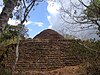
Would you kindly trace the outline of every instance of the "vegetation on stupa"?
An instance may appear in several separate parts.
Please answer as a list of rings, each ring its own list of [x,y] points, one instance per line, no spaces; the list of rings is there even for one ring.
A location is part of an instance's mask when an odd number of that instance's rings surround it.
[[[92,65],[88,67],[87,68],[86,66],[87,70],[86,72],[92,75],[94,74],[99,75],[99,71],[100,67],[99,68],[100,62],[100,41],[88,40],[84,40],[84,41],[77,39],[78,40],[72,39],[64,39],[67,40],[66,43],[69,42],[70,42],[70,44],[66,44],[66,46],[60,43],[59,39],[58,38],[58,43],[59,47],[60,45],[62,46],[63,49],[63,46],[65,47],[64,49],[66,48],[66,52],[68,46],[69,54],[67,53],[66,54],[70,55],[70,54],[74,56],[82,63],[86,63],[88,62]],[[56,36],[57,38],[57,36],[62,38],[60,34],[59,36],[58,33],[53,32],[49,30],[45,31],[40,33],[42,34],[38,34],[35,38],[31,39],[21,39],[22,42],[21,47],[18,48],[24,49],[24,47],[29,45],[31,47],[28,49],[27,47],[27,50],[32,49],[34,50],[38,50],[46,47],[39,46],[39,43],[40,41],[40,43],[43,42],[43,40],[41,41],[41,38],[46,38],[44,39],[44,42],[47,41],[49,42],[46,44],[49,44],[52,46],[54,42],[53,41],[53,40],[55,41],[57,40],[53,36],[49,37],[50,35],[55,34]],[[3,61],[8,56],[10,52],[12,52],[15,48],[16,43],[14,42],[13,41],[12,43],[11,39],[8,40],[11,41],[10,43],[9,44],[7,43],[8,41],[7,42],[6,40],[7,45],[3,48],[4,47],[0,48],[0,52],[1,51],[3,50],[3,52],[1,52],[0,53],[1,53],[0,56],[1,57],[3,58],[0,58],[1,61],[0,62],[1,67],[3,68],[5,65]],[[3,75],[5,72],[5,75],[8,73],[9,74],[11,74],[11,69],[7,68],[9,69],[1,69]],[[38,39],[38,44],[37,42],[38,45],[32,46],[33,45],[32,42],[33,40],[36,40],[37,41]],[[53,48],[58,48],[58,46],[54,45]],[[42,36],[45,34],[44,33],[48,35],[46,36]],[[50,37],[52,40],[52,41],[50,41]],[[24,45],[23,43],[25,42],[26,44]],[[48,49],[49,49],[48,45],[47,45]],[[4,52],[4,49],[5,51],[5,53],[3,53]],[[48,38],[47,40],[46,37]]]
[[[36,50],[40,49],[40,51],[42,47],[45,48],[46,45],[44,47],[42,46],[39,45],[40,39],[37,39],[38,41],[37,45],[34,47],[33,44],[33,39],[27,39],[23,36],[26,34],[27,30],[27,29],[23,32],[21,32],[24,27],[23,24],[27,19],[29,13],[34,6],[37,6],[39,1],[41,2],[42,0],[3,0],[4,4],[4,7],[0,15],[0,75],[11,75],[12,70],[10,68],[6,68],[5,61],[6,58],[8,58],[9,54],[14,51],[17,46],[17,45],[21,45],[21,47],[19,47],[19,49],[27,46],[28,45],[35,48],[30,48],[33,50],[33,49]],[[87,62],[91,65],[87,67],[86,66],[86,70],[87,74],[85,75],[100,75],[100,40],[97,41],[93,40],[77,40],[72,37],[74,39],[69,39],[71,36],[66,37],[67,39],[70,43],[70,44],[65,45],[64,43],[60,43],[59,45],[59,40],[58,42],[56,38],[58,35],[58,33],[55,37],[55,38],[50,35],[46,36],[52,38],[52,40],[56,39],[56,44],[63,47],[64,45],[65,51],[67,51],[67,47],[66,49],[67,46],[69,50],[69,54],[74,56],[79,59],[80,62],[81,60],[81,63],[87,63]],[[79,0],[79,1],[86,9],[82,11],[82,16],[76,16],[76,9],[73,16],[69,16],[72,17],[75,21],[76,22],[82,24],[92,24],[86,28],[88,28],[95,25],[98,31],[96,32],[99,37],[100,35],[100,0],[91,0],[90,5],[88,5],[84,4],[82,0]],[[8,20],[14,16],[15,18],[16,16],[16,20],[20,20],[21,22],[22,23],[17,26],[11,26],[7,24]],[[44,38],[45,38],[46,43],[48,42],[48,45],[52,45],[53,43],[53,41],[48,40],[48,37],[47,40],[44,34],[40,35]],[[17,9],[18,12],[15,13],[15,15],[13,15],[13,11],[16,6],[21,9]],[[55,48],[56,49],[60,48],[56,45],[57,46],[50,46],[52,47],[51,49]],[[26,49],[26,50],[31,47],[28,46],[29,47],[24,49]],[[21,13],[23,10],[24,12],[21,15]],[[67,12],[63,10],[61,11],[64,11],[65,13]],[[69,11],[67,13],[70,14]],[[37,2],[37,3],[34,2],[38,1]],[[43,39],[42,42],[44,42]],[[49,48],[49,46],[46,47]],[[21,16],[24,15],[23,17]],[[47,31],[46,33],[48,34]],[[58,36],[61,37],[63,36]],[[18,42],[21,41],[20,43]],[[27,44],[22,44],[25,43]],[[38,52],[37,54],[39,55]],[[23,3],[21,2],[23,1]],[[22,53],[24,53],[23,51]],[[30,5],[27,5],[28,4]],[[64,16],[65,18],[65,15]]]

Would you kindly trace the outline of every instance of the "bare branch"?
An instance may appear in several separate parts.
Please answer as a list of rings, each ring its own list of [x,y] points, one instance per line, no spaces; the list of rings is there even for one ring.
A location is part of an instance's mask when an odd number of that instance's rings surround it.
[[[24,18],[21,22],[21,24],[23,24],[27,17],[29,13],[33,7],[35,3],[35,0],[33,0],[25,10],[24,14]]]

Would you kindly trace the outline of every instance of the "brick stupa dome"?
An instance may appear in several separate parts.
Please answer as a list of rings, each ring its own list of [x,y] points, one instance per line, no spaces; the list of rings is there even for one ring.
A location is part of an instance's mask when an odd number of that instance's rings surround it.
[[[33,38],[36,39],[53,39],[51,40],[56,39],[64,39],[64,37],[54,30],[51,29],[47,29],[41,32]]]
[[[13,71],[13,75],[50,75],[48,74],[38,74],[37,72],[43,71],[47,72],[61,68],[65,67],[66,66],[74,66],[79,64],[80,62],[77,57],[77,56],[74,51],[70,49],[70,46],[72,41],[67,41],[69,40],[64,39],[64,37],[60,35],[60,34],[53,30],[49,29],[42,31],[41,33],[36,36],[31,40],[26,40],[20,43],[19,50],[19,57],[15,67],[15,70]],[[16,55],[15,52],[16,52],[14,48],[11,53],[10,53],[6,59],[5,59],[7,64],[5,65],[8,67],[13,68],[13,66],[15,62]],[[38,39],[36,38],[43,39],[52,39],[50,40],[34,41],[34,39]]]

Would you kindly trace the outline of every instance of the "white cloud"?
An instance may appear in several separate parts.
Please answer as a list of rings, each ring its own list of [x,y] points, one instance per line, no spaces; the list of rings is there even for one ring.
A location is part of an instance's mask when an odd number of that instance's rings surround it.
[[[48,5],[47,8],[48,12],[54,15],[59,14],[59,6],[56,2],[48,1],[47,0]]]
[[[47,16],[47,19],[50,20],[51,18],[51,16]]]
[[[49,24],[48,29],[52,29],[52,25],[50,25]]]
[[[32,31],[32,29],[30,28],[27,29],[30,31]]]
[[[0,6],[0,14],[2,12],[2,8]]]
[[[12,25],[16,25],[15,26],[21,23],[20,22],[19,20],[16,20],[9,18],[8,24]],[[25,20],[24,24],[27,25],[34,23],[32,21],[28,21],[26,22]]]
[[[15,26],[21,23],[20,22],[19,20],[16,20],[9,18],[8,24],[12,25],[16,25]]]
[[[50,0],[51,1],[47,1],[48,4],[47,8],[49,15],[48,17],[47,15],[47,18],[50,24],[48,28],[51,28],[52,26],[52,29],[56,29],[54,30],[59,31],[61,28],[61,30],[64,29],[66,30],[66,34],[74,35],[75,36],[82,39],[93,38],[97,38],[98,40],[98,36],[95,34],[96,30],[95,29],[93,30],[89,30],[77,32],[73,32],[76,31],[80,30],[80,27],[82,26],[70,24],[69,23],[65,23],[65,22],[61,17],[61,12],[59,11],[61,6],[59,2],[59,1],[60,0],[56,0],[54,1],[56,2],[52,2],[55,0]],[[70,3],[69,1],[71,0],[61,0],[60,1],[62,1],[63,4],[65,8],[70,8],[69,2]],[[66,20],[70,22],[73,20],[69,20],[71,19],[67,16]],[[78,0],[72,0],[74,2],[78,2]],[[83,0],[86,2],[87,2],[87,0]]]
[[[33,24],[39,27],[43,27],[43,22],[33,22]]]
[[[4,6],[3,5],[3,0],[0,0],[0,13],[1,13]]]
[[[24,24],[27,25],[34,23],[32,21],[28,21],[26,22],[25,20]]]
[[[48,27],[48,29],[52,29],[52,22],[50,22],[51,20],[51,16],[47,16],[47,18],[50,24]]]

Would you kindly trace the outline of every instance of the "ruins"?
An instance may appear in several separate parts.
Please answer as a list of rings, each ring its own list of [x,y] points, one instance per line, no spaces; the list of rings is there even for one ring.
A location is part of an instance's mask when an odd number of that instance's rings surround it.
[[[75,40],[70,40],[64,39],[64,37],[60,35],[60,34],[53,30],[49,29],[43,31],[32,39],[26,40],[24,40],[20,42],[19,53],[19,57],[17,63],[13,72],[13,75],[80,75],[78,74],[73,73],[77,71],[74,70],[76,70],[80,67],[76,67],[81,63],[81,61],[75,53],[75,51],[71,50],[70,47],[71,43]],[[5,59],[6,67],[11,68],[9,69],[13,69],[13,66],[15,62],[16,56],[15,52],[15,48],[12,48],[12,50],[9,54],[7,58]],[[64,73],[68,72],[67,73],[67,74]]]

